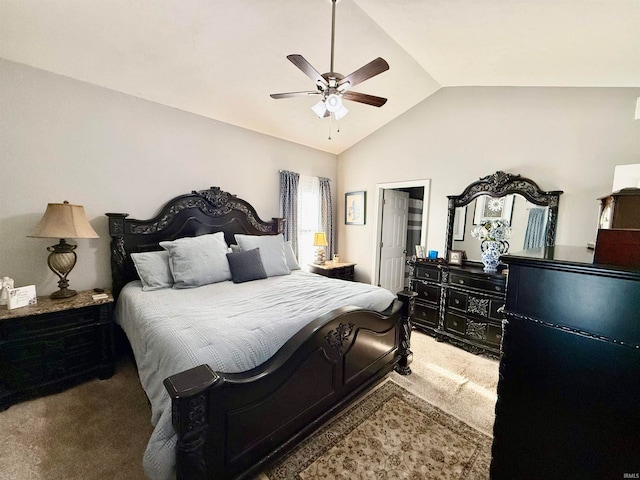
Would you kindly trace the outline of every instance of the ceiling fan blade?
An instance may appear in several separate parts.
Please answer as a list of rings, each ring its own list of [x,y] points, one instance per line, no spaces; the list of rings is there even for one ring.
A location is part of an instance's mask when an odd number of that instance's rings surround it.
[[[282,93],[270,94],[271,97],[275,99],[289,98],[294,97],[305,96],[318,95],[322,93],[318,91],[301,91],[299,92],[292,92]]]
[[[342,94],[342,99],[358,102],[377,107],[383,106],[387,101],[387,99],[380,97],[357,92],[347,91]]]
[[[322,76],[302,55],[298,54],[292,54],[287,56],[288,59],[304,73],[318,84],[319,83],[327,87],[328,83]]]
[[[365,65],[359,69],[348,75],[338,82],[338,87],[339,87],[349,82],[349,88],[350,88],[389,69],[388,63],[380,57],[379,57]]]

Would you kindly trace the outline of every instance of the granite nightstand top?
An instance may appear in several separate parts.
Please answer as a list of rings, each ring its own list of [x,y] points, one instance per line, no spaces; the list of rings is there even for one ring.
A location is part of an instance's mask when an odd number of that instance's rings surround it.
[[[99,294],[93,290],[79,291],[75,296],[65,299],[52,299],[48,296],[37,296],[37,305],[32,305],[9,310],[6,305],[0,306],[0,320],[23,317],[26,316],[43,314],[103,304],[110,303],[114,301],[113,297],[110,291],[105,289],[103,293],[107,295],[107,298],[94,300],[92,296]]]

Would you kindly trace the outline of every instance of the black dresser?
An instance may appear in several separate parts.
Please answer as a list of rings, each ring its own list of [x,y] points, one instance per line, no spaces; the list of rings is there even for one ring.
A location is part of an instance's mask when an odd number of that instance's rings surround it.
[[[470,264],[461,266],[418,260],[410,263],[410,289],[418,294],[415,301],[413,320],[413,326],[441,340],[450,342],[473,353],[481,353],[494,358],[499,357],[502,334],[502,321],[504,317],[500,309],[504,303],[506,284],[506,277],[501,273],[492,274],[484,272],[482,267]]]
[[[491,469],[491,479],[616,479],[640,477],[640,272],[617,267],[592,264],[592,252],[585,248],[555,246],[501,257],[510,266],[505,311],[507,319],[504,328]]]

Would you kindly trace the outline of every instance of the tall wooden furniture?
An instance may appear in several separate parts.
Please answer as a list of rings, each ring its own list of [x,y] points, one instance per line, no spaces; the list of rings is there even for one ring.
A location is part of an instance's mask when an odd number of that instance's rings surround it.
[[[97,377],[104,379],[111,377],[114,371],[112,310],[113,298],[110,292],[106,292],[107,298],[95,300],[91,297],[95,292],[91,290],[79,292],[72,298],[54,300],[47,296],[39,297],[36,305],[10,310],[0,306],[0,410],[25,399],[62,390],[90,378]]]
[[[508,319],[505,323],[492,456],[491,478],[497,480],[581,478],[586,479],[635,478],[640,470],[640,271],[592,264],[592,252],[582,247],[556,247],[503,257],[509,268],[505,313]]]
[[[600,218],[599,227],[605,229],[640,229],[640,188],[625,188],[605,197],[599,199],[601,203],[600,210]]]

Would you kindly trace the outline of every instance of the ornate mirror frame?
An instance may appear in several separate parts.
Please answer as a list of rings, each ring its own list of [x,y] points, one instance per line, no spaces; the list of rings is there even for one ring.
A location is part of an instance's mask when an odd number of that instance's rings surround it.
[[[501,197],[511,194],[519,194],[532,203],[539,206],[548,207],[547,214],[546,246],[553,246],[555,242],[559,198],[563,191],[542,191],[535,182],[519,175],[497,171],[496,173],[483,177],[466,187],[462,194],[448,196],[448,210],[445,259],[447,258],[453,245],[455,214],[456,208],[468,205],[475,199],[483,195],[488,195],[492,197]]]

